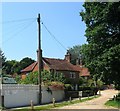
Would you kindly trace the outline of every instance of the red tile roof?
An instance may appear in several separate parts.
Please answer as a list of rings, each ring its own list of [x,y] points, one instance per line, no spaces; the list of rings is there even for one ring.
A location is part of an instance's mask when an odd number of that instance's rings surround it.
[[[48,58],[43,58],[43,64],[44,62],[51,68],[49,69],[59,70],[72,71],[80,71],[81,68],[74,65],[70,63],[65,60],[60,59]],[[36,66],[37,68],[37,62],[36,62],[32,64],[27,67],[20,72],[28,72],[33,71]]]
[[[65,60],[60,59],[48,58],[44,58],[44,61],[49,65],[50,69],[61,70],[74,71],[79,71],[81,70],[77,68],[77,67]]]
[[[35,62],[33,63],[24,69],[20,71],[22,72],[29,72],[33,70],[37,64],[37,62]]]
[[[89,73],[88,68],[84,68],[86,67],[82,68],[80,76],[90,76],[90,71]]]
[[[82,67],[81,67],[78,65],[74,65],[65,60],[61,59],[47,58],[43,58],[43,65],[47,64],[51,70],[52,69],[62,71],[71,71],[80,72],[80,76],[90,76],[90,74],[88,70],[88,68]],[[33,63],[24,69],[20,71],[23,72],[30,72],[34,70],[35,71],[39,70],[38,69],[38,65],[37,62],[35,62]]]

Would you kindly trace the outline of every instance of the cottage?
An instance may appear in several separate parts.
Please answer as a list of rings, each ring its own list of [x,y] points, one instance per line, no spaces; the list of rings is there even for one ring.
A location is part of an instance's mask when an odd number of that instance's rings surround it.
[[[87,72],[83,71],[83,68],[78,65],[74,65],[70,63],[71,56],[69,52],[67,52],[64,59],[47,58],[43,57],[42,60],[43,64],[42,62],[43,66],[43,70],[47,70],[51,72],[60,73],[62,73],[66,78],[70,79],[71,83],[75,85],[78,84],[79,80],[79,76],[81,75],[82,76],[89,76],[89,74],[86,75]],[[39,71],[38,70],[38,62],[34,62],[34,63],[30,65],[21,71],[22,79],[24,79],[28,73],[29,74],[31,72]],[[81,74],[81,71],[85,73]]]

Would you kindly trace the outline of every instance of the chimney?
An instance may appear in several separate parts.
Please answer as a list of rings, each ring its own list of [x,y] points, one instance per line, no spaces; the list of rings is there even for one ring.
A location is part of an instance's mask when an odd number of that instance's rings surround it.
[[[82,60],[82,58],[77,58],[76,61],[76,65],[82,67],[83,67]]]
[[[71,61],[71,55],[67,49],[67,52],[65,56],[65,60],[69,62]]]
[[[80,65],[80,61],[78,57],[76,60],[76,65]]]

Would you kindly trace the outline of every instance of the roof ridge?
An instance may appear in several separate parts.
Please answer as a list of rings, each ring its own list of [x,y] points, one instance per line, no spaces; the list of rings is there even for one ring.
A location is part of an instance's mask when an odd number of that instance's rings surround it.
[[[34,63],[36,65],[33,65],[32,70],[33,70],[38,63],[36,60]]]
[[[52,58],[44,57],[42,58],[47,59],[58,60],[63,60],[64,62],[64,59],[56,58]]]

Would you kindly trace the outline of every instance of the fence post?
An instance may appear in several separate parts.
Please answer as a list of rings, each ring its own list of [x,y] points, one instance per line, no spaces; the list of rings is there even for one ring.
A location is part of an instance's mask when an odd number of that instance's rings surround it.
[[[1,104],[3,110],[4,108],[4,95],[1,95]]]
[[[113,98],[114,102],[116,100],[116,96],[114,94]]]
[[[101,91],[99,89],[99,95],[101,95]]]
[[[34,109],[33,101],[31,99],[31,110],[33,111]]]
[[[95,91],[94,93],[94,97],[96,97]]]
[[[55,108],[55,98],[53,98],[53,105]]]
[[[81,101],[81,96],[79,96],[79,100]]]
[[[79,91],[79,99],[81,102],[82,95],[82,91]]]
[[[88,100],[89,98],[89,93],[88,95]]]
[[[69,96],[70,104],[72,101],[71,96],[70,98]]]

